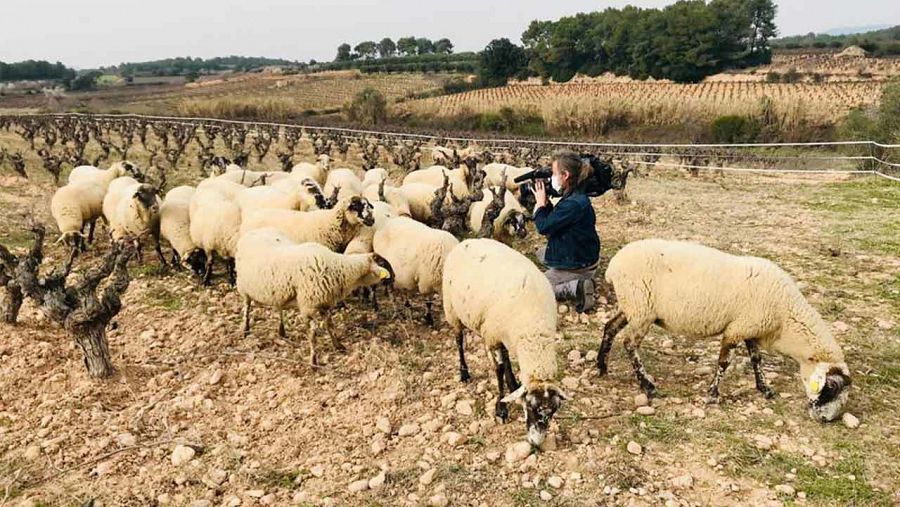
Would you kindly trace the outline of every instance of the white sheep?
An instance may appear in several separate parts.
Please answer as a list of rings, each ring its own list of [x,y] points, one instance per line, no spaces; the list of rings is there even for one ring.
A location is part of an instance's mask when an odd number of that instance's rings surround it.
[[[395,187],[387,186],[384,179],[378,184],[371,184],[363,189],[362,196],[372,202],[383,201],[390,205],[398,216],[412,216],[410,204],[405,194]]]
[[[98,184],[105,190],[114,179],[124,176],[129,176],[140,179],[143,176],[138,166],[128,161],[120,161],[112,164],[108,169],[104,170],[93,166],[86,165],[74,167],[68,176],[68,183],[83,183],[88,182]]]
[[[279,335],[285,336],[283,309],[295,304],[303,327],[308,327],[307,335],[310,348],[310,365],[318,365],[315,341],[316,315],[325,312],[325,328],[337,350],[342,348],[335,333],[331,329],[331,319],[327,309],[346,298],[355,289],[375,285],[389,276],[389,271],[380,265],[373,254],[347,255],[335,253],[316,243],[297,244],[276,230],[268,228],[251,231],[243,235],[238,243],[236,261],[237,289],[243,300],[243,329],[245,336],[250,330],[250,307],[253,302],[278,309],[280,316]]]
[[[521,239],[527,237],[527,211],[516,199],[512,193],[495,187],[484,192],[484,198],[480,201],[474,202],[469,209],[469,227],[471,232],[478,233],[482,229],[485,212],[495,197],[502,192],[504,205],[493,224],[493,238],[508,244],[516,237]]]
[[[61,234],[58,242],[63,241],[72,246],[75,252],[78,249],[85,250],[85,242],[84,227],[89,225],[88,240],[92,242],[97,219],[102,217],[102,209],[103,199],[106,192],[104,187],[97,183],[85,182],[74,182],[57,189],[51,200],[51,213],[56,222]]]
[[[206,265],[204,269],[203,281],[204,285],[209,285],[211,281],[213,264],[217,255],[225,261],[230,284],[235,283],[234,259],[241,226],[241,209],[232,199],[213,187],[205,188],[198,187],[190,202],[189,209],[190,231],[191,239],[197,247],[202,249],[206,257]]]
[[[172,262],[175,267],[181,266],[188,267],[198,276],[202,276],[206,261],[206,257],[204,251],[196,246],[190,236],[190,219],[189,215],[190,201],[196,190],[193,186],[179,186],[167,192],[160,206],[160,236],[169,243],[173,250],[173,258]]]
[[[291,168],[291,177],[298,179],[311,178],[320,185],[324,185],[326,180],[330,160],[329,156],[323,154],[318,157],[318,163],[314,164],[306,162],[301,162]]]
[[[458,168],[451,170],[443,166],[434,166],[409,173],[403,180],[403,186],[413,183],[422,183],[430,185],[436,188],[443,186],[444,182],[444,175],[446,174],[449,180],[453,193],[457,198],[462,199],[468,197],[471,193],[471,189],[474,183],[474,172],[465,165],[463,165]]]
[[[458,240],[448,232],[431,228],[410,218],[398,217],[389,220],[374,233],[372,245],[374,252],[384,258],[394,269],[393,283],[395,287],[406,290],[413,290],[426,297],[426,322],[430,325],[434,324],[432,313],[432,301],[429,296],[441,290],[443,264],[450,251],[459,244]]]
[[[363,188],[362,182],[355,172],[350,169],[342,168],[330,170],[323,188],[326,197],[334,199],[336,191],[337,200],[341,200],[354,196],[361,196]]]
[[[197,190],[215,190],[230,200],[235,200],[238,194],[243,191],[246,187],[238,183],[224,179],[220,179],[217,177],[211,177],[200,181],[197,186]]]
[[[434,216],[433,210],[432,206],[435,200],[435,192],[441,187],[425,183],[405,183],[397,189],[406,200],[412,218],[423,223],[430,223]]]
[[[244,189],[237,193],[235,201],[244,213],[261,209],[283,209],[304,211],[317,208],[316,196],[309,191],[309,187],[318,188],[317,184],[309,178],[302,182],[291,179],[278,181],[271,186],[258,186]],[[320,192],[318,196],[324,200]]]
[[[268,209],[246,212],[241,227],[241,235],[250,231],[263,228],[275,228],[296,243],[313,242],[319,243],[336,252],[344,251],[349,242],[357,235],[361,227],[370,227],[375,223],[371,205],[366,199],[359,197],[350,197],[339,202],[333,209],[304,212],[279,209]]]
[[[766,385],[760,366],[759,347],[786,355],[799,363],[800,374],[809,402],[809,412],[813,418],[828,421],[838,417],[848,397],[849,371],[841,349],[824,320],[806,300],[791,277],[771,261],[756,257],[731,255],[696,243],[650,239],[627,244],[611,259],[606,275],[618,299],[618,312],[606,325],[598,359],[600,374],[605,373],[607,357],[615,335],[620,334],[642,389],[649,395],[653,394],[655,385],[644,369],[638,354],[640,342],[654,323],[673,333],[697,338],[721,336],[718,370],[709,391],[710,401],[718,400],[718,384],[728,365],[730,351],[743,342],[750,353],[757,389],[769,398],[775,393]]]
[[[363,189],[367,189],[371,186],[377,187],[383,182],[387,181],[389,177],[388,171],[383,168],[373,168],[365,172],[362,182]]]
[[[130,241],[135,245],[140,259],[142,240],[149,236],[154,240],[154,247],[162,267],[167,265],[161,249],[160,238],[160,202],[156,190],[153,186],[140,183],[133,178],[125,176],[114,179],[110,184],[103,200],[103,213],[109,225],[111,241],[119,242]]]
[[[553,290],[548,280],[529,259],[506,245],[490,239],[471,239],[461,243],[447,255],[443,270],[443,302],[446,321],[455,334],[458,348],[461,381],[468,381],[470,377],[464,355],[464,329],[468,329],[482,337],[489,354],[493,358],[498,382],[499,395],[495,407],[495,415],[504,423],[508,417],[507,403],[522,400],[525,409],[528,438],[531,444],[537,446],[543,442],[552,416],[567,397],[555,383],[558,373],[555,343],[557,328],[557,307]],[[516,381],[510,360],[511,354],[519,364],[521,385]],[[506,386],[511,393],[504,396]]]
[[[516,192],[519,188],[519,184],[515,183],[514,179],[527,173],[533,170],[531,167],[521,167],[500,163],[491,163],[485,165],[482,169],[485,173],[485,186],[493,187],[501,185],[504,173],[507,177],[506,185],[508,190]]]

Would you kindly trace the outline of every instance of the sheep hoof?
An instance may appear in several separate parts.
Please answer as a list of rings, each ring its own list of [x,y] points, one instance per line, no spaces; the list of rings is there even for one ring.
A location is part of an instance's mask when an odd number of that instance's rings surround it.
[[[773,389],[767,387],[765,388],[760,390],[765,399],[771,399],[775,397],[776,393]]]
[[[714,394],[709,394],[706,400],[706,403],[711,405],[715,405],[719,404],[720,400],[718,394],[712,395]]]
[[[507,423],[509,417],[508,410],[506,404],[498,402],[495,408],[495,416],[498,422],[499,423],[503,424]]]
[[[472,380],[468,370],[467,369],[465,370],[461,369],[460,372],[460,381],[466,383]]]
[[[598,372],[598,376],[606,376],[608,373],[608,368],[606,364],[604,363],[600,363],[598,360],[597,368]]]

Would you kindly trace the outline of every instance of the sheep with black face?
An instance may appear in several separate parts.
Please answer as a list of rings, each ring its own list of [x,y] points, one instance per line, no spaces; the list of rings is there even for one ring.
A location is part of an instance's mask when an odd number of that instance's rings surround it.
[[[443,273],[443,304],[447,323],[455,333],[458,349],[461,381],[468,381],[470,377],[464,354],[464,329],[468,329],[482,337],[494,363],[499,392],[494,414],[504,423],[508,418],[508,403],[518,401],[525,406],[528,441],[535,446],[541,445],[545,438],[552,418],[564,400],[569,399],[555,382],[558,372],[555,343],[557,327],[557,306],[553,291],[547,279],[529,259],[509,247],[492,239],[473,239],[462,242],[446,256]],[[521,384],[515,378],[510,357],[518,361]]]

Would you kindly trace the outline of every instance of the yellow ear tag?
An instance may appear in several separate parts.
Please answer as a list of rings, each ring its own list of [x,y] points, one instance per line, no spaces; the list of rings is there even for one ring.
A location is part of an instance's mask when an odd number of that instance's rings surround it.
[[[390,278],[390,274],[388,270],[384,268],[379,268],[379,277],[382,281],[383,280]]]
[[[816,379],[811,379],[809,382],[809,387],[811,392],[817,394],[821,392],[821,387],[820,382]]]

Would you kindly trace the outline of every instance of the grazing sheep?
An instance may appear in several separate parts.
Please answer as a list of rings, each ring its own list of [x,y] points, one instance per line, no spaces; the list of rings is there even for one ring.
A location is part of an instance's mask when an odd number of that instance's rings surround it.
[[[103,170],[93,166],[86,165],[73,168],[68,177],[68,183],[94,183],[100,185],[105,191],[114,179],[125,176],[130,176],[139,180],[144,177],[138,166],[128,161],[121,161],[113,164],[107,169]]]
[[[162,238],[168,241],[173,250],[172,264],[177,268],[181,266],[190,268],[198,277],[203,275],[206,259],[204,251],[196,246],[190,236],[190,219],[189,214],[190,202],[196,190],[193,186],[179,186],[167,192],[160,207],[160,234]]]
[[[442,187],[424,183],[405,183],[397,189],[407,201],[411,217],[416,220],[423,223],[429,223],[434,219],[433,205],[435,201],[436,192]]]
[[[74,248],[73,254],[79,249],[83,252],[86,248],[84,230],[85,225],[89,225],[88,241],[92,242],[97,219],[102,217],[102,207],[104,196],[106,192],[104,187],[96,183],[86,182],[74,182],[57,189],[51,200],[51,214],[56,222],[61,234],[58,242],[65,242]]]
[[[140,183],[133,178],[126,176],[117,178],[110,183],[102,204],[104,216],[109,225],[111,240],[117,242],[129,241],[134,244],[140,261],[142,240],[148,236],[153,238],[155,249],[162,267],[167,265],[161,249],[160,236],[160,201],[157,195],[157,189],[150,185]]]
[[[333,251],[343,252],[348,244],[359,232],[361,227],[370,227],[375,223],[371,205],[366,199],[359,197],[351,197],[338,202],[333,209],[305,212],[277,209],[256,210],[246,213],[241,228],[241,235],[250,231],[263,228],[274,228],[296,243],[315,242],[323,245]]]
[[[362,182],[356,174],[350,169],[333,169],[328,174],[323,189],[324,194],[329,196],[336,192],[338,200],[345,199],[354,196],[361,196],[363,189]]]
[[[524,404],[529,442],[537,447],[543,442],[551,419],[563,400],[569,399],[555,383],[558,371],[554,341],[557,329],[557,306],[551,284],[535,265],[523,255],[503,244],[490,239],[471,239],[460,243],[446,258],[443,270],[443,302],[446,321],[455,334],[458,348],[461,381],[468,381],[470,377],[464,355],[464,329],[468,329],[482,337],[495,365],[499,394],[495,407],[495,415],[504,423],[508,418],[507,404],[518,400]],[[517,359],[520,372],[521,385],[515,380],[509,354]],[[506,386],[511,393],[504,396]]]
[[[253,187],[262,185],[266,185],[279,180],[289,178],[290,174],[279,171],[256,171],[241,169],[238,166],[235,170],[229,166],[225,173],[215,177],[215,179],[233,182],[246,187]]]
[[[493,187],[501,185],[501,181],[505,173],[507,177],[506,187],[510,191],[517,191],[519,188],[519,184],[515,183],[514,179],[533,170],[531,167],[519,167],[501,163],[491,163],[485,165],[482,169],[485,173],[485,186]]]
[[[387,221],[374,235],[372,245],[375,253],[387,260],[393,268],[395,276],[393,283],[395,287],[407,290],[415,290],[426,297],[426,321],[430,326],[434,326],[431,295],[441,290],[443,264],[448,254],[459,242],[451,233],[431,228],[410,218],[398,217]]]
[[[276,230],[267,228],[247,232],[238,242],[236,259],[237,289],[243,300],[243,331],[246,336],[250,331],[250,309],[251,301],[278,309],[280,316],[279,335],[285,336],[283,309],[296,304],[303,327],[308,327],[307,335],[310,348],[309,363],[314,366],[318,364],[315,341],[316,315],[323,313],[326,332],[330,335],[334,347],[340,351],[342,347],[335,333],[331,329],[331,319],[327,309],[346,298],[355,289],[375,285],[389,276],[389,271],[380,265],[373,254],[345,255],[332,252],[322,245],[313,243],[297,244]]]
[[[324,198],[318,190],[318,186],[312,179],[306,179],[301,182],[291,179],[277,181],[271,186],[258,186],[244,189],[237,194],[235,200],[244,213],[261,209],[284,209],[304,211],[318,208],[320,203],[324,207]]]
[[[202,180],[197,184],[197,190],[215,190],[221,194],[229,200],[235,200],[238,194],[248,187],[241,185],[241,184],[227,180],[215,177]]]
[[[365,172],[362,182],[363,188],[367,189],[371,186],[377,187],[378,185],[387,180],[389,176],[387,170],[383,168],[374,168]]]
[[[376,185],[369,185],[364,188],[362,195],[372,203],[379,201],[385,202],[390,205],[398,216],[411,216],[410,204],[405,194],[395,187],[390,187],[386,186],[386,180],[382,180]]]
[[[641,388],[650,396],[655,392],[655,385],[645,371],[638,354],[640,342],[654,323],[673,333],[695,337],[722,336],[717,372],[709,389],[710,402],[718,399],[718,385],[729,363],[729,357],[733,348],[744,342],[750,353],[757,389],[768,398],[775,394],[766,384],[760,365],[759,347],[786,355],[799,363],[800,374],[809,402],[809,413],[815,420],[830,421],[839,416],[848,397],[849,371],[840,347],[833,337],[829,327],[803,296],[792,278],[774,263],[762,258],[732,255],[695,243],[652,239],[634,242],[625,246],[611,259],[606,275],[618,299],[618,313],[607,323],[598,359],[598,369],[604,375],[608,354],[615,336],[620,333]]]
[[[324,185],[327,177],[328,168],[330,157],[323,154],[318,157],[319,162],[317,164],[313,164],[306,162],[302,162],[294,166],[291,170],[291,174],[292,178],[301,179],[310,178],[317,182],[320,185]]]
[[[438,188],[444,185],[444,175],[446,175],[449,179],[453,195],[459,199],[463,199],[469,197],[475,184],[475,169],[463,165],[456,169],[451,170],[443,166],[434,166],[409,173],[403,180],[403,186],[414,183],[423,183]]]
[[[526,216],[526,211],[511,193],[504,187],[495,187],[484,192],[484,198],[480,201],[473,203],[469,209],[469,227],[471,232],[479,233],[483,230],[485,213],[494,199],[499,198],[503,200],[503,206],[499,211],[496,218],[488,229],[494,239],[508,244],[515,238],[523,238],[527,237]]]
[[[240,207],[223,193],[213,188],[198,188],[191,199],[189,207],[190,235],[195,245],[203,250],[206,256],[206,265],[204,269],[203,284],[208,286],[211,282],[213,263],[217,255],[225,261],[230,284],[235,284],[234,258],[241,227],[241,212]]]

